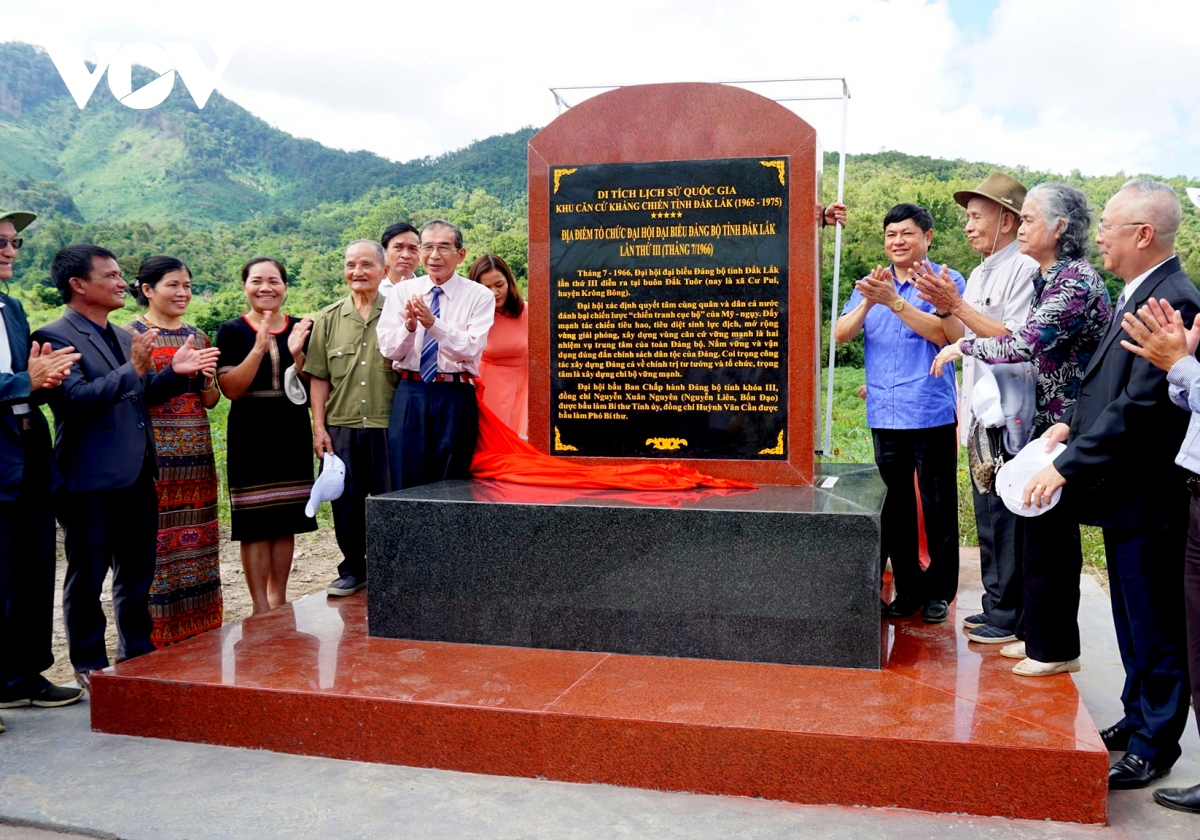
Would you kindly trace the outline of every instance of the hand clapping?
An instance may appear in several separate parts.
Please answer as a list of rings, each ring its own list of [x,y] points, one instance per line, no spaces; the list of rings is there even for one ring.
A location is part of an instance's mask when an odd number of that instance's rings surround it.
[[[415,331],[416,325],[418,321],[428,330],[434,325],[435,317],[421,295],[413,295],[406,304],[406,327],[410,332]]]
[[[288,350],[298,363],[304,356],[304,347],[313,326],[313,320],[309,317],[304,317],[293,325],[287,341]]]
[[[878,303],[885,305],[890,305],[892,301],[898,297],[890,269],[881,266],[878,266],[866,277],[856,283],[855,288],[864,299],[873,304]]]
[[[961,299],[956,284],[950,275],[948,268],[944,263],[938,273],[933,272],[932,264],[927,259],[917,266],[913,276],[913,282],[917,289],[919,298],[932,304],[938,312],[949,312]]]
[[[220,350],[215,347],[200,349],[196,348],[194,336],[189,335],[182,346],[177,350],[172,358],[171,367],[177,374],[190,376],[201,372],[210,377],[215,371]],[[151,330],[143,335],[157,334],[157,331]]]
[[[39,345],[35,341],[31,346],[29,355],[28,370],[31,391],[41,388],[53,388],[58,386],[69,374],[73,364],[81,358],[80,354],[75,352],[74,346],[67,346],[55,351],[49,342]]]

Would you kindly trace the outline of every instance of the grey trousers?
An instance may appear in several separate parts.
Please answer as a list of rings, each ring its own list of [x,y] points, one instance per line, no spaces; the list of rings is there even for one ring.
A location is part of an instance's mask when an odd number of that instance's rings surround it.
[[[980,552],[981,574],[984,590],[982,608],[989,624],[1001,629],[1015,631],[1022,606],[1022,581],[1018,526],[1019,517],[1008,510],[997,493],[980,495],[972,483],[972,492]]]

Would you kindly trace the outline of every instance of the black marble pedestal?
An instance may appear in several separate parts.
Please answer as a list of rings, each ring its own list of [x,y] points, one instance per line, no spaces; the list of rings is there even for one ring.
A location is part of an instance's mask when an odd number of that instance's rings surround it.
[[[453,481],[397,492],[368,499],[368,619],[370,636],[482,644],[842,667],[879,668],[881,663],[879,533],[884,487],[872,465],[825,465],[815,487],[764,486],[752,491],[709,490],[658,492],[541,488],[494,481]]]

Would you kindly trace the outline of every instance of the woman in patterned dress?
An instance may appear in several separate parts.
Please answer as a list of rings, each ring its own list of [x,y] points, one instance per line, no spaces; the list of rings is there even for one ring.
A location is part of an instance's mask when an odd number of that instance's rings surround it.
[[[1047,182],[1030,189],[1023,205],[1018,236],[1021,251],[1039,262],[1042,274],[1034,280],[1034,294],[1027,322],[1013,334],[958,341],[943,348],[935,360],[932,373],[940,376],[944,365],[967,354],[986,363],[1031,361],[1036,371],[1036,415],[1032,437],[1037,437],[1060,420],[1079,395],[1080,380],[1112,320],[1109,296],[1102,279],[1086,259],[1092,215],[1083,192],[1065,183]],[[1056,508],[1039,516],[1018,521],[1022,573],[1023,607],[1016,632],[1020,641],[1001,648],[1001,655],[1021,660],[1012,671],[1021,676],[1045,676],[1079,670],[1080,638],[1077,620],[1082,553],[1078,520],[1071,515],[1071,490],[1067,490]]]
[[[286,369],[294,366],[297,374],[303,373],[305,342],[313,324],[310,318],[298,319],[280,312],[287,293],[287,271],[281,263],[268,257],[255,257],[242,268],[242,280],[250,311],[220,326],[216,342],[221,352],[217,373],[221,390],[231,401],[227,430],[227,477],[231,505],[232,539],[240,542],[241,559],[256,615],[284,604],[293,555],[295,533],[314,531],[317,523],[303,512],[313,483],[312,433],[306,400],[296,404],[284,391]]]
[[[528,393],[529,369],[528,313],[511,270],[503,258],[495,254],[483,254],[469,268],[469,279],[480,283],[492,291],[496,299],[495,317],[480,364],[481,379],[484,386],[483,401],[491,410],[523,439],[528,439]]]
[[[222,597],[220,577],[217,502],[217,479],[207,410],[215,406],[220,397],[213,369],[191,378],[186,392],[150,409],[157,458],[158,534],[156,563],[149,604],[152,622],[151,642],[158,649],[222,625]],[[154,330],[158,333],[152,358],[156,371],[169,366],[176,351],[190,336],[198,349],[212,346],[205,332],[182,321],[192,296],[190,269],[180,260],[167,256],[151,256],[143,262],[136,276],[136,298],[148,310],[124,328],[136,334]]]

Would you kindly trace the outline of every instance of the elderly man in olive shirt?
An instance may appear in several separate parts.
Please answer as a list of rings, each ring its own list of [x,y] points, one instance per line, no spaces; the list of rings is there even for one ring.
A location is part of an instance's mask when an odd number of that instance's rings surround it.
[[[353,242],[345,251],[344,272],[351,295],[323,309],[315,319],[306,362],[306,373],[310,374],[311,405],[313,417],[314,451],[319,458],[331,451],[346,464],[344,493],[332,503],[337,542],[344,558],[338,568],[339,578],[326,590],[329,596],[342,597],[366,587],[365,498],[392,490],[387,441],[390,407],[399,377],[379,351],[376,330],[385,298],[378,290],[388,270],[382,245],[369,239]]]

